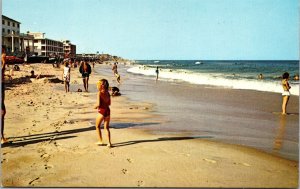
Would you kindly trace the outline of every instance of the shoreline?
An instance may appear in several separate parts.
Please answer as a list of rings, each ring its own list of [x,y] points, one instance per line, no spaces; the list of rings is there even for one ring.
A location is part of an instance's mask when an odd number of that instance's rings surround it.
[[[96,81],[101,77],[108,78],[112,87],[116,83],[109,66],[101,65],[95,65],[106,73],[100,76],[91,75],[89,93],[72,92],[66,95],[62,84],[47,82],[46,79],[35,80],[31,83],[16,84],[7,91],[6,101],[7,111],[5,122],[5,136],[15,141],[12,145],[2,145],[2,186],[23,187],[113,187],[298,187],[298,161],[291,161],[268,154],[255,149],[212,141],[206,133],[193,137],[180,134],[150,134],[143,131],[144,126],[160,126],[164,123],[169,123],[158,108],[158,104],[147,101],[142,101],[138,98],[133,98],[129,95],[141,88],[130,89],[132,88],[123,89],[129,75],[120,76],[124,83],[120,85],[122,96],[112,98],[112,113],[111,124],[112,142],[115,147],[111,149],[94,145],[97,139],[94,123],[97,112],[91,108],[96,100],[94,89]],[[72,69],[71,84],[71,91],[75,91],[78,87],[82,88],[82,81],[77,70]],[[59,79],[63,71],[50,67],[53,65],[45,65],[42,74],[56,75]],[[21,72],[14,77],[25,77],[23,71],[21,66]],[[38,73],[42,65],[35,65]],[[104,143],[107,140],[104,132]],[[94,175],[101,175],[96,179]]]
[[[134,81],[126,81],[135,87],[126,86],[125,90],[129,87],[130,96],[134,97],[140,101],[146,98],[139,94],[145,93],[150,100],[159,106],[159,113],[169,117],[170,124],[164,124],[160,127],[153,127],[149,128],[149,133],[168,133],[170,130],[174,133],[184,133],[188,136],[193,136],[204,133],[213,136],[216,141],[246,146],[262,150],[268,153],[277,155],[294,160],[298,160],[299,156],[298,143],[299,141],[297,133],[299,133],[299,108],[298,96],[292,95],[288,107],[289,116],[281,116],[280,112],[281,108],[281,94],[251,90],[231,89],[202,85],[196,85],[181,81],[167,81],[163,80],[155,83],[155,78],[141,75],[130,75],[128,79]],[[279,142],[283,144],[278,151],[275,143]],[[138,92],[133,92],[132,88],[137,89],[138,87]],[[188,128],[181,127],[187,124]],[[140,81],[146,77],[145,82]],[[184,114],[190,115],[184,118]],[[143,85],[148,87],[143,88]]]

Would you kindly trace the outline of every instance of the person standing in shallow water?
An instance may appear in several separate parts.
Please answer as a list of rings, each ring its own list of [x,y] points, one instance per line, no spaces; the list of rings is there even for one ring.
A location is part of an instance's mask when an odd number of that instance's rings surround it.
[[[156,82],[158,80],[159,70],[157,65],[156,69],[155,73],[156,71]]]
[[[287,114],[286,110],[287,106],[290,96],[290,91],[289,91],[291,87],[290,86],[288,81],[289,79],[289,73],[287,72],[285,72],[282,77],[282,82],[281,82],[283,89],[282,98],[283,96],[282,105],[282,114],[285,115]]]
[[[116,76],[118,84],[120,84],[120,75],[117,70],[117,66],[118,62],[115,62],[113,65],[112,71],[113,69],[113,74]]]
[[[85,88],[85,92],[88,92],[88,86],[89,76],[91,73],[91,67],[88,63],[84,61],[85,62],[82,62],[79,68],[79,71],[82,75],[84,87]]]
[[[100,127],[103,120],[104,122],[104,129],[106,130],[108,139],[108,147],[112,147],[111,141],[111,137],[109,128],[110,118],[110,110],[109,106],[111,105],[111,98],[109,92],[108,93],[109,88],[109,84],[107,80],[106,79],[102,79],[97,82],[97,87],[98,91],[97,96],[97,104],[95,105],[95,109],[97,109],[99,114],[98,115],[96,119],[96,129],[99,139],[99,141],[95,144],[99,145],[103,145],[102,135],[101,133],[101,129]]]

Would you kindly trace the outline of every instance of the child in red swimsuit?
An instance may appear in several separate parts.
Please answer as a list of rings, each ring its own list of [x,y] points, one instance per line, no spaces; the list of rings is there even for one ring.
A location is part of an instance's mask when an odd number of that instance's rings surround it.
[[[107,133],[109,144],[106,146],[111,147],[112,147],[111,141],[111,137],[109,128],[110,116],[110,109],[109,107],[111,103],[111,100],[110,95],[108,91],[109,85],[108,81],[106,79],[102,79],[97,82],[97,87],[99,92],[97,94],[97,104],[95,105],[95,109],[98,109],[99,114],[98,115],[96,119],[96,129],[99,139],[99,141],[95,144],[99,145],[103,145],[101,131],[100,127],[102,122],[103,120],[104,122],[104,128],[107,132]]]

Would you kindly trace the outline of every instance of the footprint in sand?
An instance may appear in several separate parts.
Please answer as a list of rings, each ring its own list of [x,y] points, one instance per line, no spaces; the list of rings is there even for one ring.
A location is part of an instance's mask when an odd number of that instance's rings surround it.
[[[234,162],[234,164],[235,164],[244,165],[242,166],[250,167],[251,165],[247,163],[238,163]]]
[[[250,167],[251,165],[247,163],[240,163],[245,166]]]
[[[215,164],[217,162],[215,160],[209,159],[203,159],[203,160],[208,162],[211,163]]]
[[[46,170],[50,169],[54,166],[50,165],[45,164],[44,166]]]
[[[50,158],[50,155],[46,153],[45,153],[40,156],[45,162],[48,162]]]
[[[132,160],[129,158],[127,158],[127,161],[130,163],[132,163]]]
[[[35,185],[33,183],[41,178],[39,177],[36,178],[32,180],[27,184],[31,185]]]
[[[122,169],[122,173],[125,174],[127,173],[127,169]]]
[[[139,187],[144,185],[144,182],[140,180],[139,180],[137,184],[138,188]]]

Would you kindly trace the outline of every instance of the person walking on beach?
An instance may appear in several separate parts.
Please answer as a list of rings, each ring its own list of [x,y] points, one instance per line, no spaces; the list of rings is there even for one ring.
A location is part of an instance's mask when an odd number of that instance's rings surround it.
[[[103,142],[101,133],[101,129],[100,127],[103,120],[104,122],[104,128],[107,132],[108,142],[109,142],[107,146],[110,147],[112,147],[111,141],[111,137],[109,128],[110,118],[110,110],[109,106],[111,105],[111,100],[109,92],[109,84],[107,80],[106,79],[102,79],[97,82],[97,87],[98,91],[97,96],[97,104],[95,105],[95,109],[98,109],[98,113],[99,113],[96,119],[96,129],[99,139],[99,141],[95,144],[99,145],[103,145]]]
[[[289,73],[287,72],[285,72],[282,77],[282,82],[281,82],[283,89],[282,98],[283,96],[282,107],[282,114],[285,115],[287,114],[286,110],[290,95],[290,93],[289,89],[291,88],[288,81],[289,79]]]
[[[159,70],[157,65],[156,69],[155,73],[156,71],[156,82],[158,80]]]
[[[6,109],[4,101],[5,97],[5,86],[4,79],[6,63],[6,52],[4,48],[2,48],[2,53],[1,57],[2,63],[2,79],[1,88],[2,92],[1,99],[1,144],[7,143],[8,142],[6,138],[4,136],[4,120],[6,113]]]
[[[82,62],[79,68],[79,70],[82,75],[84,87],[86,92],[88,92],[88,86],[89,76],[91,73],[91,67],[88,63],[84,61],[85,62]]]
[[[120,75],[118,74],[117,67],[118,62],[115,62],[112,69],[113,70],[113,74],[116,76],[117,80],[117,81],[120,85]]]
[[[65,91],[68,92],[69,92],[70,84],[70,73],[71,69],[68,62],[66,61],[64,64],[63,74],[63,78],[65,86]]]

